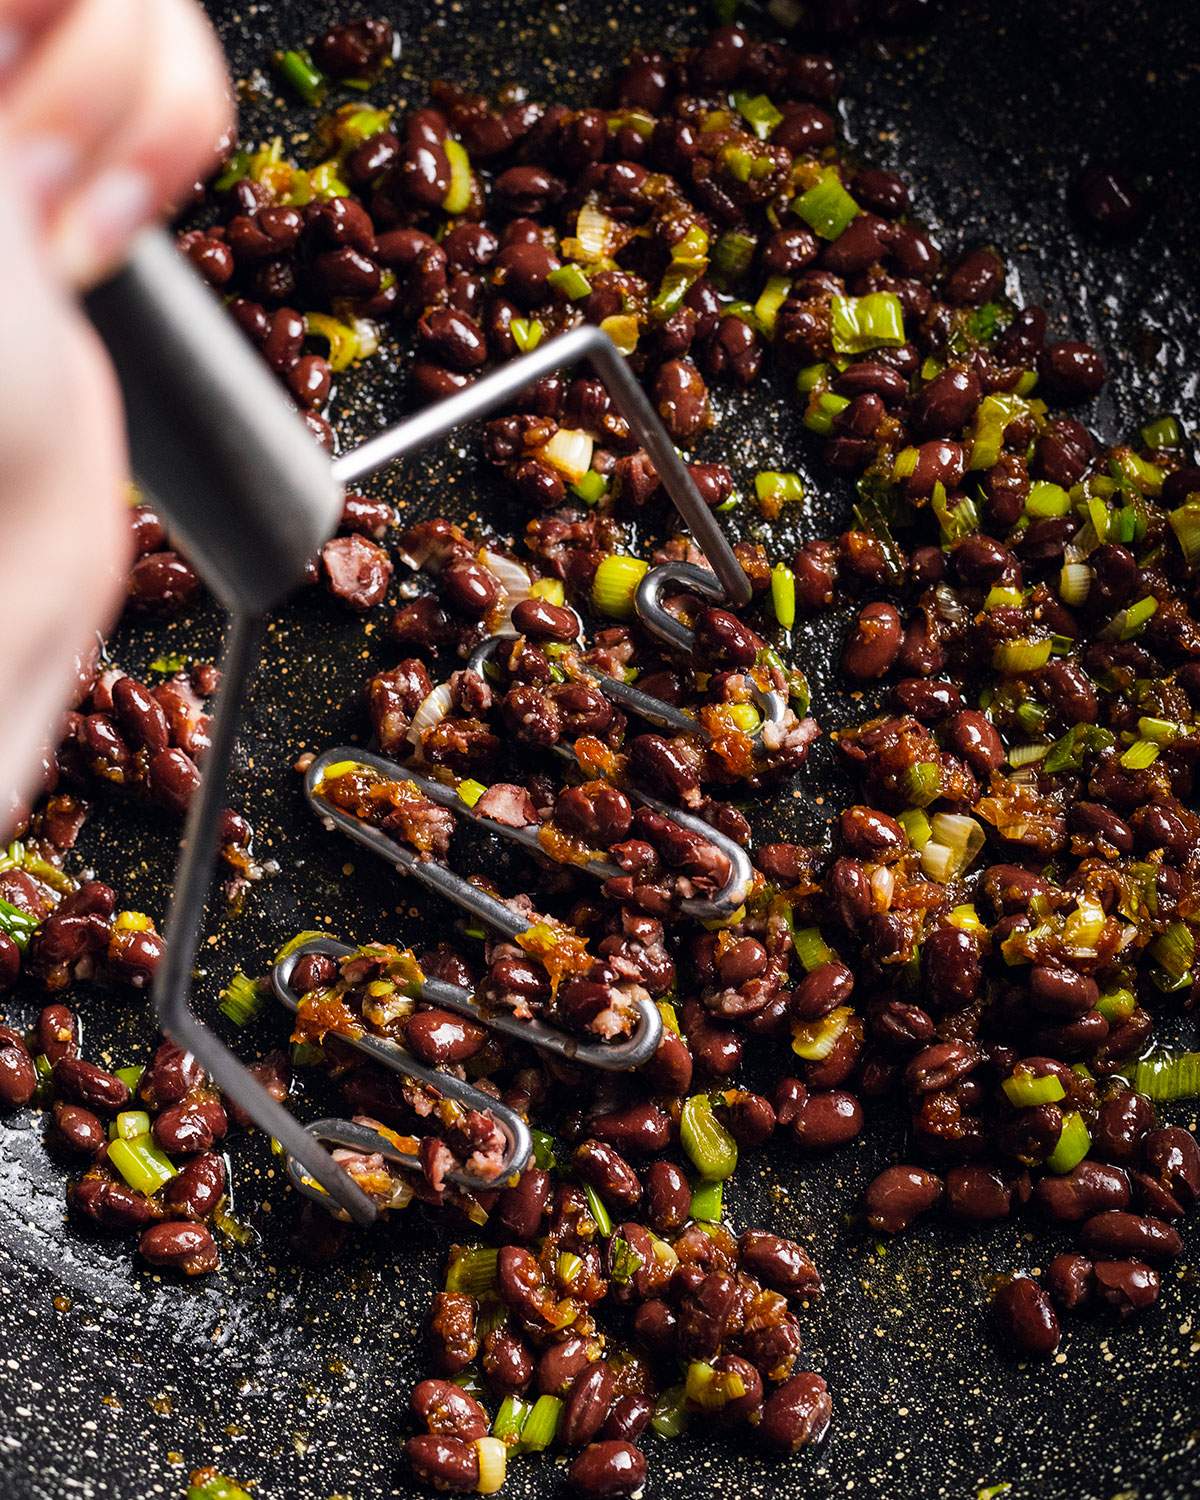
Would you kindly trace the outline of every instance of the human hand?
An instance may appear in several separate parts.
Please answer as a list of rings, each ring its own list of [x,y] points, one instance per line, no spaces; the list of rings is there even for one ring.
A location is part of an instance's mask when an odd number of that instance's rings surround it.
[[[34,788],[37,751],[55,738],[57,718],[69,696],[76,659],[112,621],[122,597],[130,540],[125,501],[128,480],[119,400],[105,354],[77,304],[76,295],[119,264],[135,231],[167,209],[210,164],[232,117],[220,48],[192,0],[0,0],[0,285],[4,294],[0,337],[0,789],[23,797]]]

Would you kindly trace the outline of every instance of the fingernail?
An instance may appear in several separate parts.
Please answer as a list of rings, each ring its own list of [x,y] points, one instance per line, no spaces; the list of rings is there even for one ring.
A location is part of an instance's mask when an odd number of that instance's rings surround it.
[[[126,167],[105,170],[83,189],[70,205],[58,230],[53,237],[54,249],[61,271],[73,281],[84,282],[115,263],[126,242],[139,227],[152,218],[155,207],[151,182],[145,174]]]
[[[13,166],[24,185],[35,214],[41,219],[48,218],[56,204],[61,202],[69,185],[78,173],[80,162],[78,148],[66,137],[55,135],[36,135],[19,139],[12,153]]]

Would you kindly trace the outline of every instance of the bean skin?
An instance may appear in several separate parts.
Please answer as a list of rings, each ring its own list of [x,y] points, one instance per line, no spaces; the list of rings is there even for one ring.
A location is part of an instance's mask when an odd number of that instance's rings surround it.
[[[11,1109],[20,1108],[29,1103],[37,1088],[37,1074],[32,1060],[22,1038],[10,1028],[0,1028],[0,1109]]]
[[[221,1157],[210,1152],[197,1155],[180,1165],[177,1175],[162,1190],[163,1203],[173,1212],[194,1220],[208,1219],[216,1209],[225,1191],[226,1181],[225,1167]]]
[[[1156,1218],[1115,1210],[1108,1210],[1096,1214],[1085,1222],[1080,1233],[1080,1242],[1083,1249],[1092,1254],[1112,1258],[1136,1258],[1156,1264],[1168,1263],[1182,1254],[1183,1244],[1178,1232],[1168,1224]]]
[[[868,1187],[865,1197],[868,1224],[874,1229],[891,1234],[898,1233],[910,1227],[916,1218],[934,1208],[943,1196],[943,1184],[938,1176],[924,1168],[912,1166],[891,1166],[880,1173]]]
[[[575,1151],[574,1162],[579,1175],[599,1192],[605,1202],[622,1209],[631,1209],[641,1199],[642,1189],[635,1172],[615,1148],[599,1140],[586,1141]]]
[[[899,612],[893,605],[883,602],[873,602],[861,610],[843,649],[842,666],[847,675],[858,681],[878,679],[889,671],[899,653],[902,637],[902,626]]]
[[[854,989],[854,976],[852,971],[838,960],[832,959],[803,977],[793,993],[790,1009],[793,1016],[799,1021],[806,1022],[818,1020],[849,1001]]]
[[[840,1089],[809,1094],[798,1104],[792,1127],[793,1134],[798,1144],[809,1150],[827,1150],[843,1145],[861,1132],[864,1123],[862,1109],[854,1095]]]
[[[832,1416],[832,1403],[825,1382],[819,1375],[807,1372],[794,1375],[773,1390],[764,1403],[762,1420],[759,1430],[763,1439],[770,1447],[783,1452],[793,1452],[811,1443],[819,1443],[827,1432]]]
[[[652,1227],[661,1234],[674,1234],[684,1227],[690,1216],[691,1190],[685,1176],[678,1166],[668,1161],[656,1161],[645,1170],[643,1181],[647,1218]]]
[[[1049,1297],[1036,1281],[1026,1276],[1019,1276],[1001,1285],[993,1296],[993,1312],[1002,1333],[1024,1353],[1035,1358],[1048,1358],[1057,1348],[1061,1338],[1060,1326]]]
[[[1045,1176],[1034,1187],[1033,1200],[1055,1223],[1078,1222],[1102,1210],[1122,1210],[1130,1207],[1131,1191],[1128,1175],[1120,1168],[1085,1159],[1068,1173],[1061,1176]]]
[[[1133,1165],[1140,1159],[1143,1140],[1153,1125],[1153,1108],[1148,1098],[1131,1090],[1124,1089],[1102,1102],[1093,1136],[1093,1152],[1102,1159],[1123,1166]]]
[[[974,709],[964,709],[952,716],[946,723],[945,731],[949,744],[985,782],[992,771],[998,769],[1005,761],[1005,751],[1000,735],[982,712]]]
[[[405,1458],[419,1482],[441,1490],[456,1492],[474,1492],[479,1482],[479,1455],[475,1446],[460,1439],[429,1434],[409,1437],[405,1444]]]
[[[58,1137],[69,1149],[85,1155],[92,1155],[107,1142],[107,1134],[103,1123],[97,1115],[84,1107],[56,1101],[51,1112]]]
[[[643,1102],[591,1117],[588,1129],[596,1138],[612,1146],[624,1154],[653,1155],[665,1149],[671,1140],[671,1119],[665,1112],[650,1102]]]
[[[72,1101],[83,1105],[100,1114],[115,1114],[126,1106],[130,1099],[130,1092],[123,1080],[84,1060],[71,1057],[63,1057],[54,1065],[51,1076],[55,1090]]]
[[[945,1182],[947,1211],[958,1220],[971,1223],[989,1223],[1007,1218],[1011,1214],[1013,1197],[1012,1190],[997,1171],[980,1165],[968,1164],[951,1167],[947,1172]]]
[[[37,1026],[38,1043],[41,1053],[45,1055],[52,1065],[62,1057],[75,1057],[78,1053],[78,1023],[73,1013],[67,1006],[60,1003],[53,1003],[43,1008],[38,1017]]]
[[[532,1380],[534,1368],[532,1356],[522,1342],[506,1330],[496,1329],[485,1335],[482,1346],[481,1361],[484,1374],[490,1388],[500,1395],[524,1392]]]
[[[139,1241],[139,1253],[154,1265],[181,1271],[189,1277],[204,1274],[216,1269],[219,1259],[216,1244],[207,1228],[201,1225],[179,1221],[173,1221],[153,1225],[144,1230]]]
[[[1094,1286],[1092,1262],[1085,1256],[1072,1252],[1065,1252],[1054,1256],[1046,1270],[1047,1289],[1056,1305],[1066,1311],[1073,1311],[1086,1305],[1091,1298]]]
[[[843,810],[840,816],[840,830],[842,838],[850,852],[860,858],[878,860],[904,851],[908,846],[908,839],[900,824],[888,814],[862,805],[855,805]]]
[[[1093,1265],[1094,1283],[1097,1296],[1124,1319],[1151,1306],[1158,1300],[1161,1284],[1159,1273],[1142,1261],[1135,1259],[1097,1260]]]
[[[486,1030],[466,1018],[442,1010],[431,1009],[418,1012],[411,1017],[405,1030],[405,1042],[418,1059],[430,1067],[461,1063],[481,1050],[487,1039]]]
[[[90,1171],[68,1191],[69,1204],[76,1212],[101,1228],[127,1232],[145,1226],[154,1216],[155,1211],[150,1200],[129,1188],[103,1171]]]
[[[447,1380],[432,1378],[419,1382],[410,1396],[410,1407],[415,1418],[432,1434],[444,1437],[455,1437],[469,1442],[488,1434],[489,1426],[487,1413],[477,1400],[466,1391]]]
[[[764,1284],[781,1293],[813,1299],[823,1294],[823,1285],[819,1273],[806,1251],[794,1241],[765,1231],[747,1230],[741,1237],[739,1243],[743,1268]]]
[[[648,1425],[653,1414],[653,1405],[648,1397],[640,1393],[633,1393],[618,1398],[612,1405],[599,1433],[601,1439],[615,1440],[635,1444]]]
[[[538,1361],[536,1375],[537,1388],[540,1394],[565,1395],[581,1372],[597,1357],[596,1345],[577,1335],[545,1349]]]
[[[606,1440],[590,1443],[573,1461],[567,1473],[567,1482],[574,1492],[587,1497],[626,1497],[635,1495],[645,1484],[646,1460],[640,1450],[627,1441]]]
[[[577,1377],[564,1406],[560,1431],[561,1440],[567,1447],[582,1447],[596,1437],[606,1417],[615,1393],[615,1377],[605,1361],[597,1360]]]

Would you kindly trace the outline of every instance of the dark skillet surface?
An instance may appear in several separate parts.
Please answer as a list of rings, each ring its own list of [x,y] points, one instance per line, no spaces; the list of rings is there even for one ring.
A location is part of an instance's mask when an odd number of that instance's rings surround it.
[[[287,1248],[294,1209],[264,1140],[235,1141],[237,1209],[261,1235],[253,1251],[225,1250],[222,1272],[194,1286],[165,1281],[134,1265],[129,1242],[95,1239],[65,1225],[62,1170],[45,1155],[39,1116],[11,1118],[0,1136],[0,1492],[20,1498],[181,1496],[188,1468],[211,1461],[276,1500],[370,1499],[411,1490],[399,1453],[408,1387],[421,1369],[418,1325],[446,1240],[438,1220],[416,1212],[358,1242],[334,1268],[300,1270]],[[991,1346],[984,1311],[989,1274],[1045,1264],[1061,1242],[1014,1225],[970,1236],[931,1224],[883,1247],[850,1222],[858,1192],[901,1143],[896,1123],[875,1117],[865,1137],[829,1161],[800,1162],[784,1144],[744,1165],[727,1197],[735,1225],[759,1224],[797,1235],[825,1272],[827,1299],[805,1317],[809,1362],[831,1380],[836,1421],[825,1448],[790,1462],[769,1461],[752,1449],[702,1440],[649,1441],[650,1494],[973,1497],[980,1486],[1009,1480],[1013,1500],[1155,1500],[1200,1492],[1195,1233],[1156,1310],[1130,1326],[1075,1319],[1050,1365],[1020,1368]],[[1185,35],[1187,4],[987,2],[942,23],[935,42],[910,57],[857,53],[848,59],[847,136],[864,155],[903,171],[944,244],[992,238],[1008,252],[1014,286],[1109,351],[1118,373],[1093,422],[1110,439],[1146,413],[1172,409],[1197,428],[1195,147],[1200,41]],[[252,972],[297,927],[417,940],[449,927],[449,913],[430,905],[415,922],[391,873],[319,831],[304,812],[291,764],[298,753],[363,731],[354,695],[368,671],[393,659],[374,619],[365,626],[311,594],[278,619],[242,741],[241,798],[281,873],[252,895],[242,920],[217,919],[197,988],[207,1004],[238,961]],[[414,98],[439,74],[487,89],[512,78],[567,99],[589,97],[591,75],[638,42],[680,41],[704,28],[688,7],[510,2],[392,9],[408,45],[393,88]],[[746,481],[757,467],[799,468],[813,481],[796,529],[805,538],[840,525],[849,499],[819,475],[793,410],[762,387],[745,397],[718,396],[723,420],[711,444]],[[1086,151],[1109,149],[1152,171],[1159,210],[1150,234],[1118,250],[1090,243],[1062,212],[1064,185]],[[174,835],[143,813],[104,806],[85,835],[84,855],[137,906],[163,916]],[[383,486],[413,514],[489,512],[487,481],[466,438]],[[241,74],[328,18],[326,6],[276,3],[241,12],[214,0],[211,7]],[[799,781],[763,800],[758,835],[817,836],[840,791],[824,746]],[[144,1002],[84,995],[87,1053],[120,1064],[146,1057],[151,1034]],[[165,648],[211,654],[220,622],[205,612],[163,629],[123,628],[113,657],[135,671]],[[338,402],[347,441],[401,409],[402,384],[376,359]],[[813,680],[815,710],[828,727],[851,711],[828,678],[828,617],[792,648]],[[562,1472],[554,1462],[512,1464],[506,1495],[549,1495]],[[284,1037],[283,1019],[271,1014],[239,1046],[258,1051]],[[246,132],[253,139],[275,127],[250,96]],[[36,997],[13,996],[7,1010],[20,1023],[35,1013]],[[296,1101],[306,1118],[320,1111],[313,1093]]]

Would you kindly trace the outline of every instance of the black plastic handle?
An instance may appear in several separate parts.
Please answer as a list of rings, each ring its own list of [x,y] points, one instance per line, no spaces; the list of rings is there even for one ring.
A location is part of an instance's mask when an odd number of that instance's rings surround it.
[[[219,302],[161,230],[148,230],[139,238],[125,267],[86,297],[85,305],[112,358],[123,394],[133,473],[158,505],[207,584],[230,610],[257,615],[274,606],[303,580],[306,564],[336,529],[342,500],[328,459],[305,430],[262,361],[226,315]]]

